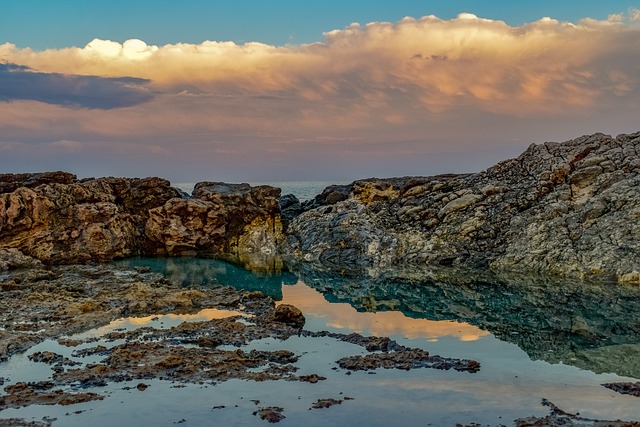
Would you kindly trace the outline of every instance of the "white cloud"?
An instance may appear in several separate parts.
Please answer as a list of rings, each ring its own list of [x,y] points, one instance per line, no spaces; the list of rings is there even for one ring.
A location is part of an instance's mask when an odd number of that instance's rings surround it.
[[[79,152],[83,150],[84,145],[82,142],[71,140],[63,139],[52,142],[48,144],[50,148],[70,152]]]
[[[292,97],[311,102],[335,102],[346,99],[374,110],[395,101],[436,114],[452,109],[472,106],[494,112],[522,114],[563,112],[568,108],[589,108],[609,93],[610,75],[626,75],[625,90],[616,89],[618,95],[638,89],[640,77],[637,73],[640,30],[625,25],[617,14],[601,21],[586,19],[577,24],[565,23],[549,18],[512,28],[503,22],[480,18],[470,13],[461,13],[454,19],[446,21],[430,15],[419,19],[406,18],[396,23],[375,22],[366,25],[352,24],[344,29],[327,32],[322,43],[292,46],[271,46],[256,42],[240,45],[230,42],[207,41],[197,45],[182,43],[157,47],[135,39],[120,43],[95,39],[85,47],[35,52],[8,44],[0,45],[0,57],[17,64],[29,66],[39,71],[110,76],[131,76],[149,79],[166,90],[174,87],[202,93],[268,95]],[[639,19],[640,11],[631,10],[630,19]]]

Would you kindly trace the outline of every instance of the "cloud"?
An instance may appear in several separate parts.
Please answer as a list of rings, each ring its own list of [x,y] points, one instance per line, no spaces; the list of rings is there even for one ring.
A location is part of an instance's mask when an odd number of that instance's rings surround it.
[[[616,133],[636,131],[640,107],[640,33],[636,10],[601,21],[586,19],[573,24],[548,18],[518,26],[465,13],[447,21],[434,16],[353,25],[325,33],[322,42],[300,45],[273,46],[255,42],[240,44],[218,41],[152,46],[138,39],[119,42],[95,39],[83,47],[36,51],[6,43],[0,46],[0,96],[12,103],[0,103],[0,126],[8,148],[30,160],[40,153],[58,153],[62,161],[92,157],[99,164],[111,158],[115,166],[125,168],[125,162],[149,162],[149,168],[176,168],[186,164],[188,169],[242,174],[270,168],[296,175],[314,172],[315,177],[353,169],[349,176],[411,174],[475,170],[519,152],[530,142],[562,139],[597,131]],[[9,156],[0,157],[0,166],[11,166]],[[42,154],[42,163],[51,160]]]
[[[83,150],[84,146],[81,142],[73,140],[58,140],[50,143],[49,146],[50,148],[69,152],[79,152]]]
[[[579,109],[590,108],[610,95],[610,88],[617,84],[610,76],[625,76],[627,91],[616,90],[617,97],[637,90],[640,78],[637,61],[640,51],[637,41],[640,30],[625,23],[639,18],[637,11],[631,10],[624,21],[619,14],[602,21],[586,19],[574,24],[546,18],[517,27],[464,12],[451,21],[429,16],[418,19],[406,18],[396,23],[375,22],[365,25],[353,24],[344,29],[326,32],[323,42],[304,45],[272,46],[254,42],[240,45],[230,42],[207,41],[200,44],[181,44],[150,46],[140,40],[129,40],[123,43],[95,39],[84,47],[37,52],[7,44],[0,45],[0,58],[42,71],[38,73],[24,69],[3,70],[4,78],[35,80],[48,90],[49,96],[31,93],[23,98],[110,108],[138,103],[150,97],[136,83],[77,75],[128,76],[151,80],[158,87],[167,90],[238,95],[243,94],[293,97],[311,102],[337,102],[348,99],[352,105],[368,104],[371,110],[396,102],[436,115],[451,109],[472,107],[505,114],[562,113],[569,108]],[[66,82],[66,89],[51,93],[51,79],[63,84],[63,75],[75,83]],[[90,97],[86,91],[74,92],[78,78],[85,85],[94,86]],[[124,92],[124,96],[108,96],[106,87]],[[59,92],[71,94],[65,98]]]
[[[132,106],[145,102],[151,99],[153,95],[143,87],[148,81],[143,79],[127,77],[111,78],[70,74],[37,72],[27,66],[10,63],[0,63],[0,101],[33,100],[50,104],[96,109],[108,109]]]

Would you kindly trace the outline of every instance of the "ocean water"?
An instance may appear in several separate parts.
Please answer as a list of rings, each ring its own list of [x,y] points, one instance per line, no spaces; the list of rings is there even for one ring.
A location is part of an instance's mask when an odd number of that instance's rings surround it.
[[[267,423],[252,414],[259,406],[278,406],[285,409],[281,426],[451,426],[460,425],[511,426],[516,418],[549,415],[549,409],[541,404],[545,398],[563,410],[586,418],[640,420],[640,398],[622,395],[602,387],[603,382],[640,381],[640,319],[635,308],[640,304],[640,287],[537,281],[441,283],[415,274],[410,280],[352,277],[315,271],[257,274],[221,261],[192,258],[157,259],[141,258],[118,262],[132,267],[145,266],[184,286],[221,284],[247,290],[260,290],[282,303],[298,306],[306,317],[305,329],[392,337],[404,346],[422,348],[445,357],[476,359],[482,366],[478,373],[417,369],[409,371],[385,370],[347,374],[334,363],[345,355],[364,354],[363,348],[329,338],[293,337],[283,342],[269,339],[252,342],[245,350],[287,349],[299,355],[298,374],[316,373],[327,378],[315,384],[281,381],[254,382],[235,380],[214,384],[194,384],[178,388],[168,381],[144,381],[151,386],[143,393],[134,389],[137,382],[112,384],[92,391],[108,395],[104,400],[66,407],[38,406],[1,411],[0,418],[16,417],[39,420],[46,416],[57,418],[53,426],[109,426],[116,425],[159,426],[179,424],[194,425],[263,426]],[[29,361],[26,355],[17,355],[0,366],[0,377],[35,381],[47,378],[50,368]],[[110,329],[158,325],[158,318],[143,319],[119,319],[108,327],[84,333],[98,338]],[[311,403],[326,398],[344,399],[347,395],[350,399],[327,409],[310,410]],[[49,350],[68,356],[68,350],[49,340],[26,352]],[[170,326],[179,323],[180,319],[164,316],[159,318]]]
[[[282,195],[291,194],[295,195],[300,201],[304,201],[312,199],[323,191],[327,186],[334,185],[347,184],[350,182],[344,181],[284,181],[280,182],[249,182],[249,184],[253,186],[262,185],[268,185],[281,188],[282,192]],[[191,194],[196,183],[172,183],[173,186],[188,194]]]

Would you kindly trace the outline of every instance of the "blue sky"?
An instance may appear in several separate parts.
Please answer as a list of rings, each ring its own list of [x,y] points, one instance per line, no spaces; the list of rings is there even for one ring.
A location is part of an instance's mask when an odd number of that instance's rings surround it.
[[[606,19],[610,14],[627,12],[630,7],[640,7],[640,2],[620,0],[596,1],[563,1],[557,0],[515,1],[465,0],[461,1],[379,0],[354,1],[338,0],[238,0],[234,1],[116,0],[105,1],[87,0],[2,0],[0,19],[0,42],[10,42],[19,46],[39,49],[83,46],[94,38],[121,41],[134,38],[141,39],[150,44],[162,45],[176,42],[197,43],[207,40],[243,42],[257,41],[275,45],[308,43],[322,40],[322,32],[345,27],[353,22],[366,23],[376,21],[398,21],[406,16],[419,17],[432,14],[444,19],[450,19],[462,12],[470,12],[482,17],[505,21],[510,25],[516,26],[548,16],[563,21],[575,22],[583,18]]]
[[[224,181],[334,180],[478,171],[523,152],[530,143],[565,140],[597,132],[615,135],[640,131],[640,1],[418,1],[414,0],[324,1],[152,1],[0,0],[0,172],[64,170],[83,176],[164,176],[177,182]]]

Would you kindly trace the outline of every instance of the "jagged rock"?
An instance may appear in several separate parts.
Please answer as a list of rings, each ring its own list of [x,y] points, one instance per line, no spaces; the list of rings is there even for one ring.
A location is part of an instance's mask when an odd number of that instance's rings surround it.
[[[294,194],[288,194],[283,196],[279,199],[282,221],[287,224],[291,220],[301,214],[304,210],[299,200]]]
[[[348,193],[346,200],[329,200],[336,189],[328,188],[315,201],[311,209],[292,220],[287,229],[288,239],[281,249],[291,263],[309,262],[331,267],[359,269],[397,265],[436,265],[504,271],[532,272],[584,278],[595,276],[607,279],[640,282],[640,140],[640,133],[613,138],[600,133],[561,143],[549,142],[531,146],[518,158],[504,161],[480,173],[470,174],[361,180],[339,189]]]
[[[56,172],[30,173],[16,174],[0,174],[0,194],[13,192],[20,187],[32,188],[44,184],[60,183],[61,184],[69,184],[77,181],[77,178],[74,174],[58,171]]]
[[[155,254],[229,256],[237,257],[244,264],[255,268],[272,266],[276,260],[277,244],[284,238],[282,228],[279,203],[280,189],[268,186],[251,187],[247,184],[228,184],[216,182],[200,182],[195,187],[192,199],[172,199],[164,205],[151,210],[145,233],[148,240],[149,250]]]
[[[22,174],[12,180],[5,176],[5,182],[20,182],[25,184],[9,193],[0,194],[0,248],[15,248],[27,255],[49,263],[87,262],[93,260],[105,260],[133,255],[139,253],[149,209],[162,205],[168,200],[180,194],[166,180],[158,178],[132,179],[120,178],[103,178],[78,181],[70,174],[54,173],[50,174]],[[38,184],[29,189],[26,184]]]

